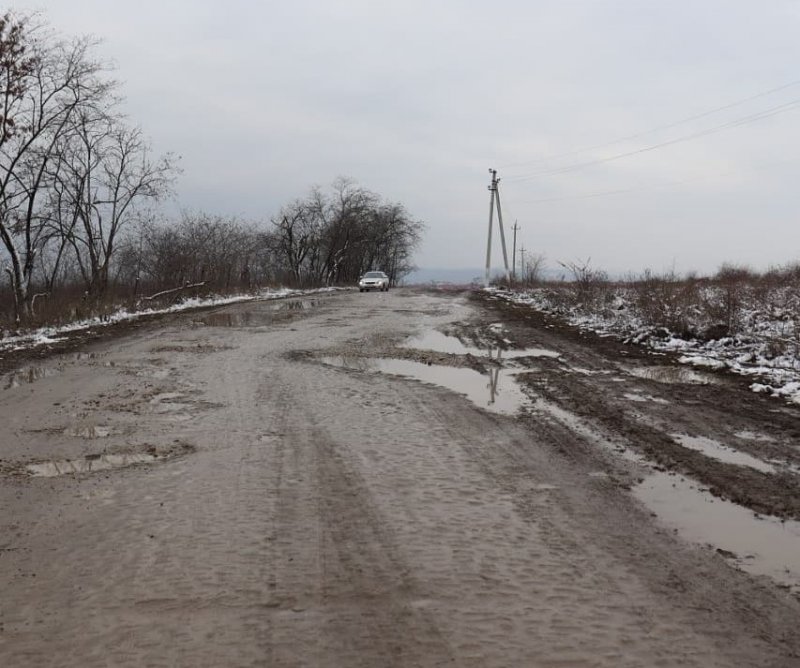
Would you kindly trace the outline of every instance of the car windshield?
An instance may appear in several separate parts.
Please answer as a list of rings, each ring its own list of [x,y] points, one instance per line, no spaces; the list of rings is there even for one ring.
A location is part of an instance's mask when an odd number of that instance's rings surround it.
[[[383,272],[367,272],[364,276],[364,278],[380,278],[384,277],[384,276]]]

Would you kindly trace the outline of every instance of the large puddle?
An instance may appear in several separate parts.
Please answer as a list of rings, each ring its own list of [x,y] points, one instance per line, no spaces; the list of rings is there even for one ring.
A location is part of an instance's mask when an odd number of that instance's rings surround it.
[[[334,366],[362,371],[396,375],[440,386],[465,396],[476,405],[493,412],[509,415],[515,414],[527,399],[510,371],[498,367],[492,368],[487,376],[471,369],[433,365],[412,361],[384,358],[365,358],[329,357],[323,358],[323,362]]]
[[[222,312],[210,313],[199,320],[206,325],[217,327],[254,327],[270,325],[274,320],[274,313],[282,311],[301,311],[318,306],[319,300],[282,300],[275,303],[268,304],[258,303],[257,310]]]
[[[750,455],[726,446],[710,438],[699,436],[690,436],[686,434],[671,434],[672,438],[682,446],[700,452],[709,457],[722,462],[749,467],[765,473],[772,473],[776,470],[774,466]]]
[[[753,512],[739,505],[715,497],[684,476],[656,473],[634,488],[634,495],[660,517],[662,521],[684,538],[692,542],[711,545],[746,571],[758,575],[765,575],[800,594],[800,521],[784,521],[771,517],[756,517]]]

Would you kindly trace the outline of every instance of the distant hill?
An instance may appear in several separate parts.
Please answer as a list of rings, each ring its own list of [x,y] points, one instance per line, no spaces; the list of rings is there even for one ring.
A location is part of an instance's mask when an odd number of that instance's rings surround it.
[[[475,280],[482,283],[485,270],[473,268],[460,269],[420,268],[407,275],[402,281],[404,285],[427,284],[434,282],[442,282],[463,285],[469,284]]]
[[[420,268],[406,276],[401,283],[405,285],[414,285],[436,283],[449,283],[459,285],[467,285],[474,282],[482,285],[486,269],[478,268],[450,269],[436,268]],[[559,280],[565,271],[544,268],[543,277],[548,280]],[[502,276],[502,271],[495,268],[492,273],[493,276]]]

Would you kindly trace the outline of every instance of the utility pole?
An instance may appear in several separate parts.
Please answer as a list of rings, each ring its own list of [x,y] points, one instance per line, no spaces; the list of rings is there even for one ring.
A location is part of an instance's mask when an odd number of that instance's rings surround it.
[[[521,245],[520,250],[520,261],[521,273],[523,277],[523,281],[525,278],[525,251],[524,246]]]
[[[490,209],[488,233],[486,258],[485,279],[485,287],[488,287],[490,283],[491,259],[491,251],[492,233],[494,210],[495,193],[497,185],[496,170],[490,168],[489,172],[491,173],[492,177],[491,185],[489,186],[490,196]]]
[[[502,245],[506,278],[510,283],[510,278],[506,247],[499,194],[499,181],[496,170],[490,168],[489,171],[492,176],[491,184],[488,188],[490,192],[490,211],[488,232],[485,279],[485,286],[488,287],[490,282],[491,262],[491,251],[492,233],[495,202],[497,207],[498,221]]]
[[[516,279],[516,245],[517,231],[520,229],[517,223],[518,222],[515,218],[515,223],[512,229],[513,231],[512,261],[512,276],[515,281]]]

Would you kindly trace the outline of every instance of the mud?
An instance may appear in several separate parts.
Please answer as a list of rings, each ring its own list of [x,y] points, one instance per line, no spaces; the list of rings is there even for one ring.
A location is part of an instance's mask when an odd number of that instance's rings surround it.
[[[776,405],[776,401],[751,393],[747,379],[716,372],[711,383],[700,383],[684,372],[673,356],[658,355],[658,363],[643,349],[572,328],[542,314],[495,299],[480,300],[489,309],[484,322],[496,321],[501,314],[505,318],[506,330],[516,346],[542,345],[563,352],[563,364],[545,364],[546,360],[538,360],[542,373],[522,376],[532,398],[540,397],[590,422],[595,430],[613,435],[627,449],[636,452],[661,467],[688,475],[710,489],[711,493],[762,514],[800,521],[800,477],[795,473],[800,462],[800,407]],[[679,432],[716,441],[760,461],[777,462],[773,471],[765,472],[723,461],[677,443],[671,435]],[[653,379],[652,368],[663,369],[668,361],[679,370],[669,375],[670,382],[664,382],[663,370]],[[755,440],[735,436],[750,433],[761,435]],[[587,370],[591,373],[574,373],[572,368]]]
[[[655,365],[641,350],[583,335],[531,312],[466,294],[395,290],[385,293],[341,293],[321,298],[313,307],[272,311],[257,301],[208,312],[167,317],[81,343],[76,337],[45,350],[2,360],[4,373],[35,366],[59,371],[0,393],[0,664],[12,666],[364,666],[684,666],[784,667],[800,662],[800,609],[796,586],[796,484],[798,412],[748,392],[739,382],[720,374],[713,383],[645,378],[636,369]],[[685,447],[677,435],[713,440],[728,456],[739,452],[775,468],[769,472],[711,456],[721,449]],[[493,384],[496,404],[515,394],[513,409],[498,412],[490,406]]]

